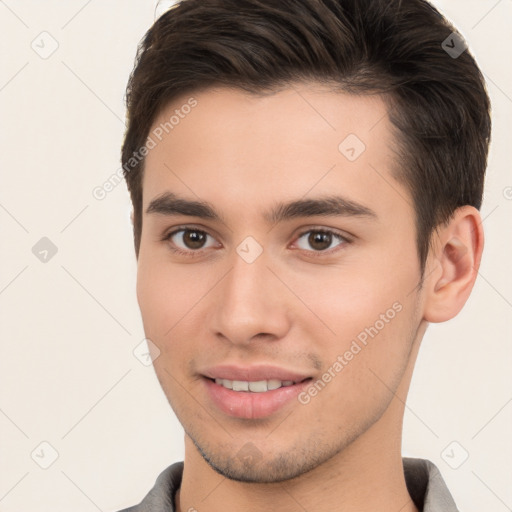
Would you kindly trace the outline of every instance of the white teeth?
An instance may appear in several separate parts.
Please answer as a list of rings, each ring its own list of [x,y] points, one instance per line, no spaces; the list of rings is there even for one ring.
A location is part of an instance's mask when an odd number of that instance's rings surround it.
[[[276,389],[281,387],[290,386],[295,382],[290,380],[286,381],[282,381],[275,379],[248,382],[250,381],[242,381],[222,379],[215,379],[216,384],[221,385],[226,388],[236,391],[248,391],[258,393]]]
[[[282,384],[280,380],[272,379],[267,381],[267,386],[268,390],[272,390],[277,389],[282,386]]]
[[[225,379],[215,379],[215,382],[220,385],[227,388],[228,389],[233,389],[233,381]]]
[[[235,391],[249,391],[249,382],[245,381],[241,381],[233,380],[232,385],[232,389]]]
[[[248,387],[251,392],[265,392],[268,390],[267,386],[267,382],[263,380],[263,381],[250,382],[248,383]]]

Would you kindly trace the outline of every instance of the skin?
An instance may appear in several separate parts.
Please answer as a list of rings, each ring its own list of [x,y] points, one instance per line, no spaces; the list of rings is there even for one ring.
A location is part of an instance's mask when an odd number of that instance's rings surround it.
[[[401,455],[403,409],[420,343],[429,322],[442,322],[457,315],[471,292],[484,244],[479,212],[469,205],[457,210],[449,223],[436,231],[422,284],[415,240],[414,210],[410,192],[391,176],[395,165],[394,136],[383,98],[333,92],[316,83],[298,83],[271,96],[257,97],[235,89],[211,88],[175,100],[161,112],[153,127],[167,120],[192,95],[199,104],[147,154],[143,186],[143,226],[138,264],[137,295],[146,335],[160,351],[153,363],[158,379],[185,432],[185,462],[182,485],[176,496],[177,511],[265,510],[296,511],[416,511],[405,486]],[[234,418],[223,413],[208,398],[199,370],[221,363],[245,364],[272,363],[319,379],[365,328],[371,326],[397,302],[402,308],[332,380],[305,405],[293,400],[271,416],[257,420]],[[262,214],[278,202],[326,196],[338,193],[373,210],[377,216],[320,216],[296,218],[270,225]],[[181,215],[145,214],[150,201],[168,190],[186,199],[207,201],[223,218],[219,221]],[[302,233],[322,227],[346,236],[345,243],[333,236],[324,253]],[[348,134],[356,134],[367,148],[355,161],[349,161],[337,148]],[[250,265],[235,250],[250,235],[262,246],[263,253]],[[208,233],[203,248],[191,244],[183,231],[162,242],[162,236],[184,225]],[[236,453],[250,442],[257,455],[248,467]],[[187,255],[175,254],[172,246],[188,251]]]

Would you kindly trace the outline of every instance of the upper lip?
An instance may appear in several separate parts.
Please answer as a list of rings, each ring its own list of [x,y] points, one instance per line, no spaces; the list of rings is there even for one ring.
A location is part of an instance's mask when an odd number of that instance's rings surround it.
[[[212,379],[221,379],[253,382],[273,379],[283,381],[287,381],[300,382],[312,376],[300,373],[271,365],[262,364],[247,366],[240,366],[224,364],[208,368],[202,371],[202,375]]]

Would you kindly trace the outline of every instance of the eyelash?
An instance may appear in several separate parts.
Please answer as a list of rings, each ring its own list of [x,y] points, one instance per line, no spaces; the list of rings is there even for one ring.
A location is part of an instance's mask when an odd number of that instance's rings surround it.
[[[336,231],[323,228],[308,228],[297,235],[297,240],[306,234],[311,232],[318,233],[331,234],[335,238],[342,242],[336,248],[319,251],[300,249],[299,250],[308,252],[313,257],[321,257],[326,255],[330,255],[344,249],[346,245],[352,243],[352,240]],[[161,241],[164,242],[170,242],[171,238],[179,232],[194,231],[210,236],[206,231],[196,228],[188,226],[180,226],[172,231],[162,236]],[[184,250],[173,245],[169,248],[176,254],[192,258],[202,255],[203,249],[193,250]]]

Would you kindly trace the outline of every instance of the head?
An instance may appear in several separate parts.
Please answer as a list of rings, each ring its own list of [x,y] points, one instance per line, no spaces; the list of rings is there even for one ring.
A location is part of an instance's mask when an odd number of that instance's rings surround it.
[[[134,246],[139,265],[137,291],[146,334],[160,350],[154,368],[171,405],[201,454],[215,469],[235,479],[274,481],[299,475],[349,446],[386,415],[398,389],[406,391],[418,342],[428,321],[443,321],[457,314],[471,291],[483,244],[476,211],[480,209],[490,133],[489,101],[481,74],[468,50],[453,59],[441,45],[456,30],[424,0],[284,0],[278,3],[259,0],[184,0],[159,18],[143,39],[127,89],[128,125],[122,150],[123,169],[133,204]],[[225,416],[205,399],[203,371],[222,363],[266,363],[297,369],[317,382],[330,371],[329,385],[317,395],[306,391],[294,417],[302,427],[308,414],[314,418],[297,437],[286,431],[267,437],[279,414],[245,421]],[[252,439],[267,462],[251,472],[229,454]],[[189,255],[169,251],[169,236],[178,223],[196,226],[195,238],[187,240]],[[294,239],[296,249],[339,245],[343,251],[316,259],[289,248]],[[306,239],[302,234],[309,218],[309,226],[331,227],[342,238],[319,232]],[[250,263],[241,257],[240,243],[255,256]],[[333,217],[334,202],[340,210],[339,196],[344,198],[341,217]],[[166,192],[174,193],[173,201],[156,200]],[[195,244],[201,255],[189,256]]]

